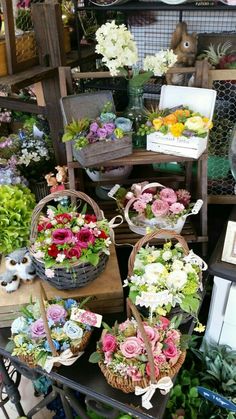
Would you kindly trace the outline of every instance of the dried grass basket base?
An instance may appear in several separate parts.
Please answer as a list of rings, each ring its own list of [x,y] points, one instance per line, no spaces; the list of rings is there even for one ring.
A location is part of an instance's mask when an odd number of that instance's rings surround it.
[[[144,388],[148,386],[150,381],[149,379],[143,379],[139,381],[135,382],[129,377],[122,377],[115,374],[103,363],[99,361],[99,366],[107,381],[109,385],[126,393],[131,393],[135,392],[135,387],[138,386]],[[181,353],[179,358],[175,365],[169,370],[168,374],[171,378],[178,373],[181,367],[184,362],[186,355],[186,351]],[[167,375],[167,374],[163,373],[158,376],[158,380]]]
[[[72,267],[67,270],[65,267],[59,268],[54,269],[55,275],[53,278],[48,278],[45,273],[45,265],[37,260],[31,256],[35,267],[36,273],[39,277],[47,282],[54,287],[60,290],[66,290],[79,288],[85,286],[98,277],[100,273],[104,271],[106,264],[108,260],[108,255],[101,253],[99,262],[97,266],[94,266],[89,263],[79,264]]]
[[[73,346],[73,344],[70,348],[71,352],[75,355],[77,355],[79,352],[84,351],[88,344],[92,334],[92,331],[85,331],[85,332],[79,346]],[[17,357],[19,358],[18,359],[26,364],[30,368],[34,368],[38,367],[33,357],[29,355],[21,355]],[[61,365],[58,363],[53,365],[55,366],[53,367],[58,367]]]

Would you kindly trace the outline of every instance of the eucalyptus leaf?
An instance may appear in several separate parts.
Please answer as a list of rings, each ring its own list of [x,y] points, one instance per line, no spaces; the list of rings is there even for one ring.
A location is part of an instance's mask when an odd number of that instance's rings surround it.
[[[97,363],[102,360],[102,354],[98,352],[95,352],[91,354],[89,358],[89,362],[92,363]]]
[[[10,340],[5,347],[5,350],[11,353],[12,353],[15,347],[15,344],[13,340]]]

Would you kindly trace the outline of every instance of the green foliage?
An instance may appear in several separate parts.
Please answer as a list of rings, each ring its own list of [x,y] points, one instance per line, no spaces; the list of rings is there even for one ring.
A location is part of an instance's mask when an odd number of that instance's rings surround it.
[[[84,132],[88,129],[89,125],[90,122],[88,118],[84,118],[77,121],[73,119],[71,123],[65,126],[65,131],[63,136],[62,139],[63,142],[71,141],[72,140],[80,134]]]
[[[92,363],[97,363],[102,360],[102,354],[98,353],[99,352],[95,352],[91,354],[89,358],[89,362]]]
[[[29,234],[32,211],[35,205],[35,198],[28,188],[20,185],[0,185],[0,203],[1,201],[0,210],[0,253],[6,254],[23,247],[27,245]]]
[[[129,81],[130,88],[131,87],[141,87],[153,76],[153,72],[149,71],[146,71],[146,72],[134,75]]]

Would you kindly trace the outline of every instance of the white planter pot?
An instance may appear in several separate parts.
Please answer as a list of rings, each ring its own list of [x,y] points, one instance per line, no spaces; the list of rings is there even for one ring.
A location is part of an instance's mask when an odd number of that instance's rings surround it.
[[[165,229],[169,230],[174,231],[179,234],[181,232],[184,225],[187,217],[186,216],[180,217],[176,223],[175,224],[171,224],[161,218],[145,219],[138,216],[131,219],[130,218],[131,224],[127,218],[126,220],[128,223],[130,230],[140,235],[146,235],[147,233],[147,229],[152,229],[150,230],[159,229]],[[162,238],[165,238],[164,234],[163,235],[158,237]]]
[[[115,168],[108,171],[104,172],[98,170],[86,169],[85,170],[90,179],[95,182],[104,181],[113,181],[118,178],[120,182],[121,182],[127,178],[130,174],[132,170],[133,166],[122,166]],[[101,186],[101,188],[110,190],[113,184],[113,183]]]

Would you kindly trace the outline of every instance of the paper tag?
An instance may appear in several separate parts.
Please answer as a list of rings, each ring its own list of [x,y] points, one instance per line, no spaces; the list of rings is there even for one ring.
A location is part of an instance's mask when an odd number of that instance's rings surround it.
[[[85,324],[95,327],[98,327],[98,329],[101,325],[102,320],[102,316],[96,313],[73,307],[71,311],[71,320],[72,320]]]
[[[115,184],[107,194],[110,198],[114,198],[115,200],[114,196],[117,192],[119,190],[120,186],[119,184]]]
[[[172,296],[173,295],[169,294],[168,290],[164,290],[157,293],[153,292],[148,292],[142,291],[140,296],[137,296],[136,299],[135,304],[138,305],[152,308],[153,310],[157,308],[159,306],[167,305],[168,303],[172,304]]]
[[[199,393],[200,394],[205,398],[210,401],[214,404],[221,407],[222,408],[227,409],[233,412],[236,412],[236,405],[229,400],[222,396],[206,388],[199,386],[198,385],[197,389]]]

